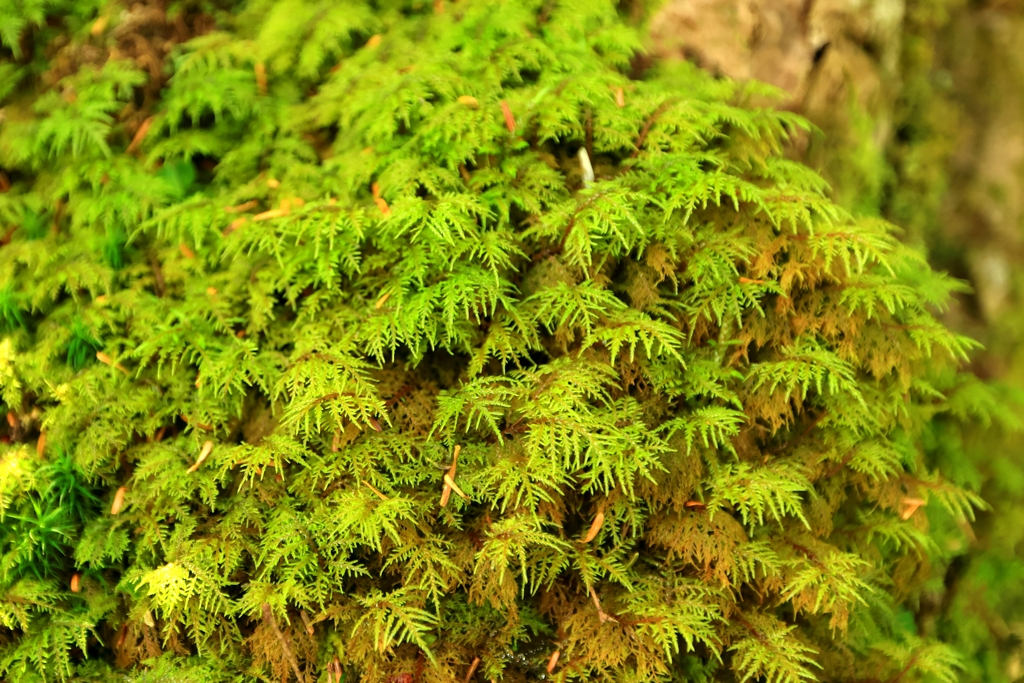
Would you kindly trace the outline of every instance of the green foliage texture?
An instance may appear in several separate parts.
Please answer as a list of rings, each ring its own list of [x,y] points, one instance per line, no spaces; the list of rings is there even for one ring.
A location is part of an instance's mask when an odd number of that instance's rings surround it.
[[[907,5],[902,62],[902,88],[894,119],[901,132],[888,151],[893,172],[884,211],[907,230],[908,237],[928,245],[933,263],[978,280],[970,261],[987,242],[1010,255],[1012,291],[1004,309],[992,314],[985,310],[983,281],[977,298],[961,302],[956,325],[983,341],[985,350],[972,356],[973,371],[987,379],[999,402],[1020,416],[1024,414],[1024,344],[1019,258],[1005,246],[1020,233],[1021,223],[1009,212],[999,231],[985,232],[998,224],[975,221],[976,206],[997,211],[1017,200],[1018,192],[999,192],[994,185],[972,205],[968,199],[984,183],[990,182],[980,157],[963,169],[961,154],[976,154],[980,146],[969,132],[990,129],[996,116],[1009,114],[1019,131],[1024,124],[1019,94],[1024,86],[1024,65],[1019,58],[1018,40],[985,40],[984,30],[993,30],[977,20],[987,9],[959,0],[915,0]],[[934,634],[956,647],[965,659],[964,680],[1007,683],[1020,679],[1024,660],[1024,526],[1024,436],[1017,430],[995,429],[983,419],[969,424],[934,424],[935,444],[942,447],[946,473],[977,488],[992,507],[981,512],[968,537],[944,543],[944,557],[933,563],[934,577],[916,603],[919,631]],[[1001,8],[1001,20],[1022,36],[1024,5],[1017,3]]]
[[[972,346],[933,317],[960,285],[933,270],[881,220],[853,217],[829,200],[823,180],[785,155],[787,140],[807,125],[797,116],[750,105],[772,92],[716,79],[686,64],[651,64],[643,55],[642,8],[593,0],[420,2],[296,0],[132,5],[0,0],[0,182],[0,398],[7,416],[0,453],[0,677],[14,681],[653,681],[956,681],[963,661],[955,649],[918,629],[908,608],[983,502],[958,473],[946,433],[962,422],[999,420],[1003,410],[988,388],[957,368]]]

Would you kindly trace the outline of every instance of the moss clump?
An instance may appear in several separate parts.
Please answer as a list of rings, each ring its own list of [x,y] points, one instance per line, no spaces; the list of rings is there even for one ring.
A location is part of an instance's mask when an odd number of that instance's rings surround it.
[[[11,678],[102,680],[125,668],[131,680],[540,680],[768,680],[952,679],[956,653],[916,635],[899,607],[922,581],[933,546],[927,525],[966,518],[980,501],[946,481],[924,454],[928,422],[938,414],[983,406],[985,393],[954,370],[970,343],[946,331],[931,315],[956,286],[899,243],[882,221],[854,219],[827,199],[819,176],[783,157],[801,118],[744,104],[759,89],[718,81],[685,65],[639,68],[640,35],[619,8],[605,2],[515,3],[462,0],[453,4],[270,2],[182,6],[162,25],[131,13],[69,29],[62,51],[73,66],[33,101],[47,74],[30,60],[0,135],[0,159],[12,185],[0,200],[0,216],[25,216],[27,206],[52,210],[56,229],[32,239],[16,230],[0,252],[0,285],[32,302],[32,322],[0,341],[0,395],[12,416],[0,483],[7,516],[54,492],[41,471],[55,446],[72,455],[75,474],[104,504],[87,510],[70,565],[55,564],[34,579],[4,573],[0,672]],[[68,351],[69,333],[83,347],[103,343],[90,364]],[[141,72],[148,40],[168,71]]]

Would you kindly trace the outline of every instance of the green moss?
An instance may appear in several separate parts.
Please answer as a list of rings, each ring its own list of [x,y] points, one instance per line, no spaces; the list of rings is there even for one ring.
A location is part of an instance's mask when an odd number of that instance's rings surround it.
[[[0,291],[0,326],[6,331],[25,327],[25,322],[23,314],[23,302],[19,292],[15,291],[13,284],[9,284]]]
[[[95,355],[101,348],[100,342],[93,337],[89,330],[81,319],[75,319],[72,323],[70,329],[70,336],[67,343],[66,362],[74,370],[80,370],[95,359]]]
[[[203,32],[169,51],[161,73],[125,59],[82,65],[38,86],[35,114],[0,128],[0,162],[19,179],[4,205],[54,208],[56,231],[0,247],[12,294],[30,300],[38,326],[4,338],[0,390],[12,415],[0,476],[3,504],[60,548],[59,512],[74,521],[73,561],[48,560],[29,608],[13,598],[29,590],[16,570],[0,573],[0,676],[57,679],[291,680],[589,680],[953,680],[960,662],[955,650],[906,628],[899,615],[927,584],[929,561],[982,503],[955,469],[947,476],[930,446],[936,421],[1002,413],[988,388],[957,369],[974,343],[945,329],[934,317],[961,285],[934,271],[881,220],[854,216],[829,200],[821,177],[784,157],[790,138],[808,124],[790,114],[750,106],[770,91],[716,79],[686,64],[644,66],[632,10],[601,2],[460,3],[240,3],[232,7],[182,5],[151,46]],[[119,57],[140,40],[101,26],[71,35],[69,52],[118,41]],[[41,433],[67,451],[45,469],[31,444]],[[20,548],[9,539],[9,558],[41,557]]]

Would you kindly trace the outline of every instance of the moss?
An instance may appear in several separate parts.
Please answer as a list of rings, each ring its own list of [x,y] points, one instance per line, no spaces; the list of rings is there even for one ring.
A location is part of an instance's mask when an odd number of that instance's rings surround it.
[[[142,9],[65,22],[59,79],[37,69],[12,96],[37,97],[31,115],[0,128],[0,161],[11,177],[3,216],[53,211],[47,235],[13,235],[0,253],[13,295],[32,302],[33,319],[1,341],[0,391],[9,415],[0,479],[5,515],[76,508],[59,488],[43,486],[58,448],[99,505],[82,506],[72,559],[28,583],[14,570],[0,574],[0,675],[17,679],[332,680],[714,680],[953,680],[961,660],[940,638],[919,636],[903,617],[929,579],[929,566],[982,503],[955,465],[955,444],[936,450],[936,424],[1006,416],[990,389],[957,368],[974,343],[943,328],[934,315],[961,286],[930,268],[883,220],[853,215],[829,199],[820,176],[785,157],[792,137],[809,127],[799,116],[752,106],[775,91],[714,78],[690,66],[646,62],[634,9],[597,2],[257,3],[191,5],[142,21]],[[18,564],[19,538],[5,539],[6,567]]]

